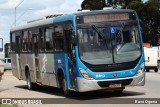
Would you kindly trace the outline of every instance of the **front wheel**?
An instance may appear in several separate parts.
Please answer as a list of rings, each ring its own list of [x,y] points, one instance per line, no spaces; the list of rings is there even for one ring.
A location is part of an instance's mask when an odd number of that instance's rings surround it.
[[[62,83],[62,88],[65,96],[67,97],[71,97],[72,96],[72,92],[71,91],[67,89],[66,81],[64,77],[63,76]]]

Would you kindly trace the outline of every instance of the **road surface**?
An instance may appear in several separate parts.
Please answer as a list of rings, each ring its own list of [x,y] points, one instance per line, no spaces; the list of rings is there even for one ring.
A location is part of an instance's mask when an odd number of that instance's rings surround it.
[[[137,98],[145,98],[141,100],[147,100],[148,98],[158,98],[159,101],[160,99],[160,72],[156,73],[151,71],[151,72],[146,73],[146,82],[145,86],[131,87],[127,87],[122,94],[117,95],[117,94],[111,92],[99,91],[90,92],[80,93],[75,93],[75,97],[71,98],[67,98],[64,96],[62,91],[56,88],[48,87],[43,87],[39,86],[36,90],[28,90],[27,88],[26,81],[19,80],[17,79],[13,76],[12,75],[11,71],[6,71],[0,83],[0,98],[25,98],[23,99],[32,98],[50,98],[49,105],[37,105],[39,104],[31,105],[22,105],[20,106],[27,107],[32,107],[30,106],[37,107],[47,107],[45,106],[53,107],[58,106],[56,107],[66,106],[68,105],[69,107],[74,106],[72,107],[78,106],[89,107],[97,107],[97,105],[101,106],[102,107],[106,107],[106,105],[112,105],[112,107],[116,107],[119,102],[125,103],[129,103],[130,99],[131,100],[135,101],[136,99],[139,103],[143,103],[143,101],[142,102]],[[140,104],[141,107],[147,107],[151,106],[151,107],[155,106],[159,107],[160,105],[160,104]],[[138,105],[136,104],[129,105],[127,104],[120,104],[119,106],[125,106],[134,107]],[[112,102],[114,100],[114,103],[117,101],[117,104],[113,104],[108,104],[108,102]],[[156,99],[148,99],[150,100],[154,100]],[[113,99],[115,98],[119,98],[118,99]],[[69,104],[67,103],[71,103],[71,105]],[[53,104],[55,105],[50,105]],[[60,99],[60,103],[59,101]]]

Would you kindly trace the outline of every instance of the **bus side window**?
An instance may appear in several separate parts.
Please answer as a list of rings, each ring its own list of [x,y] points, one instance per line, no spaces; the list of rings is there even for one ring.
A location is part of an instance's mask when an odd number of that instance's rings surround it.
[[[23,40],[22,44],[23,42],[22,47],[23,51],[28,51],[28,31],[24,31],[23,34],[23,39],[22,42]]]
[[[32,44],[32,34],[31,30],[29,30],[28,39],[28,49],[31,53],[33,51]]]
[[[63,27],[61,26],[55,26],[55,32],[53,33],[54,43],[55,51],[64,51],[65,50],[64,47],[64,40],[63,31]]]
[[[55,51],[64,51],[64,42],[63,35],[59,32],[55,32],[54,35],[54,39]]]
[[[46,51],[53,51],[53,41],[52,34],[54,30],[53,27],[49,27],[46,29],[45,36],[45,43]]]
[[[40,28],[39,30],[39,34],[40,46],[40,51],[43,52],[44,52],[45,48],[45,34],[43,33],[45,33],[43,28]]]
[[[65,48],[69,55],[70,56],[71,56],[72,50],[73,46],[72,48],[72,43],[73,31],[73,27],[71,23],[72,22],[66,22],[66,24],[65,22],[63,26],[64,28],[65,42]]]
[[[71,39],[72,35],[73,35],[71,30],[65,30],[66,44],[67,48],[66,46],[67,50],[68,53],[70,54],[72,51],[72,45],[71,41],[72,37]]]
[[[39,35],[39,29],[38,28],[34,28],[30,31],[32,32],[32,36],[33,46],[33,52],[37,54],[39,51],[39,46],[40,48],[39,43],[39,39],[38,41],[39,37],[38,39]]]
[[[20,53],[21,51],[21,32],[16,32],[15,35],[15,50],[16,48],[15,52],[17,53]]]
[[[16,37],[15,33],[12,33],[11,36],[11,50],[12,52],[16,52]]]

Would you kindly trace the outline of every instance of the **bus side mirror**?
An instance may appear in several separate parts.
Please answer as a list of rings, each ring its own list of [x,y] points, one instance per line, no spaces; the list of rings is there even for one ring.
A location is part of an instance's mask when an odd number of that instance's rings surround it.
[[[72,41],[71,39],[73,45],[75,45],[73,46],[77,45],[78,41],[78,36],[74,37],[72,37]]]

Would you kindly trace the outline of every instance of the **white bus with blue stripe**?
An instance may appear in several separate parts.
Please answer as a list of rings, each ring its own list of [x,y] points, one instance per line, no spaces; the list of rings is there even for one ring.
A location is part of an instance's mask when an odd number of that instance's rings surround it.
[[[43,20],[33,22],[22,26],[18,26],[11,29],[11,34],[10,38],[11,42],[11,51],[10,53],[12,61],[12,71],[14,76],[21,80],[26,80],[27,82],[28,89],[33,89],[36,83],[38,84],[55,87],[62,88],[65,94],[65,95],[69,96],[73,91],[82,92],[97,90],[110,90],[118,92],[122,92],[126,86],[143,86],[145,83],[145,77],[144,54],[141,29],[137,15],[134,10],[124,9],[110,9],[112,10],[107,10],[84,12],[67,15],[59,16]]]

